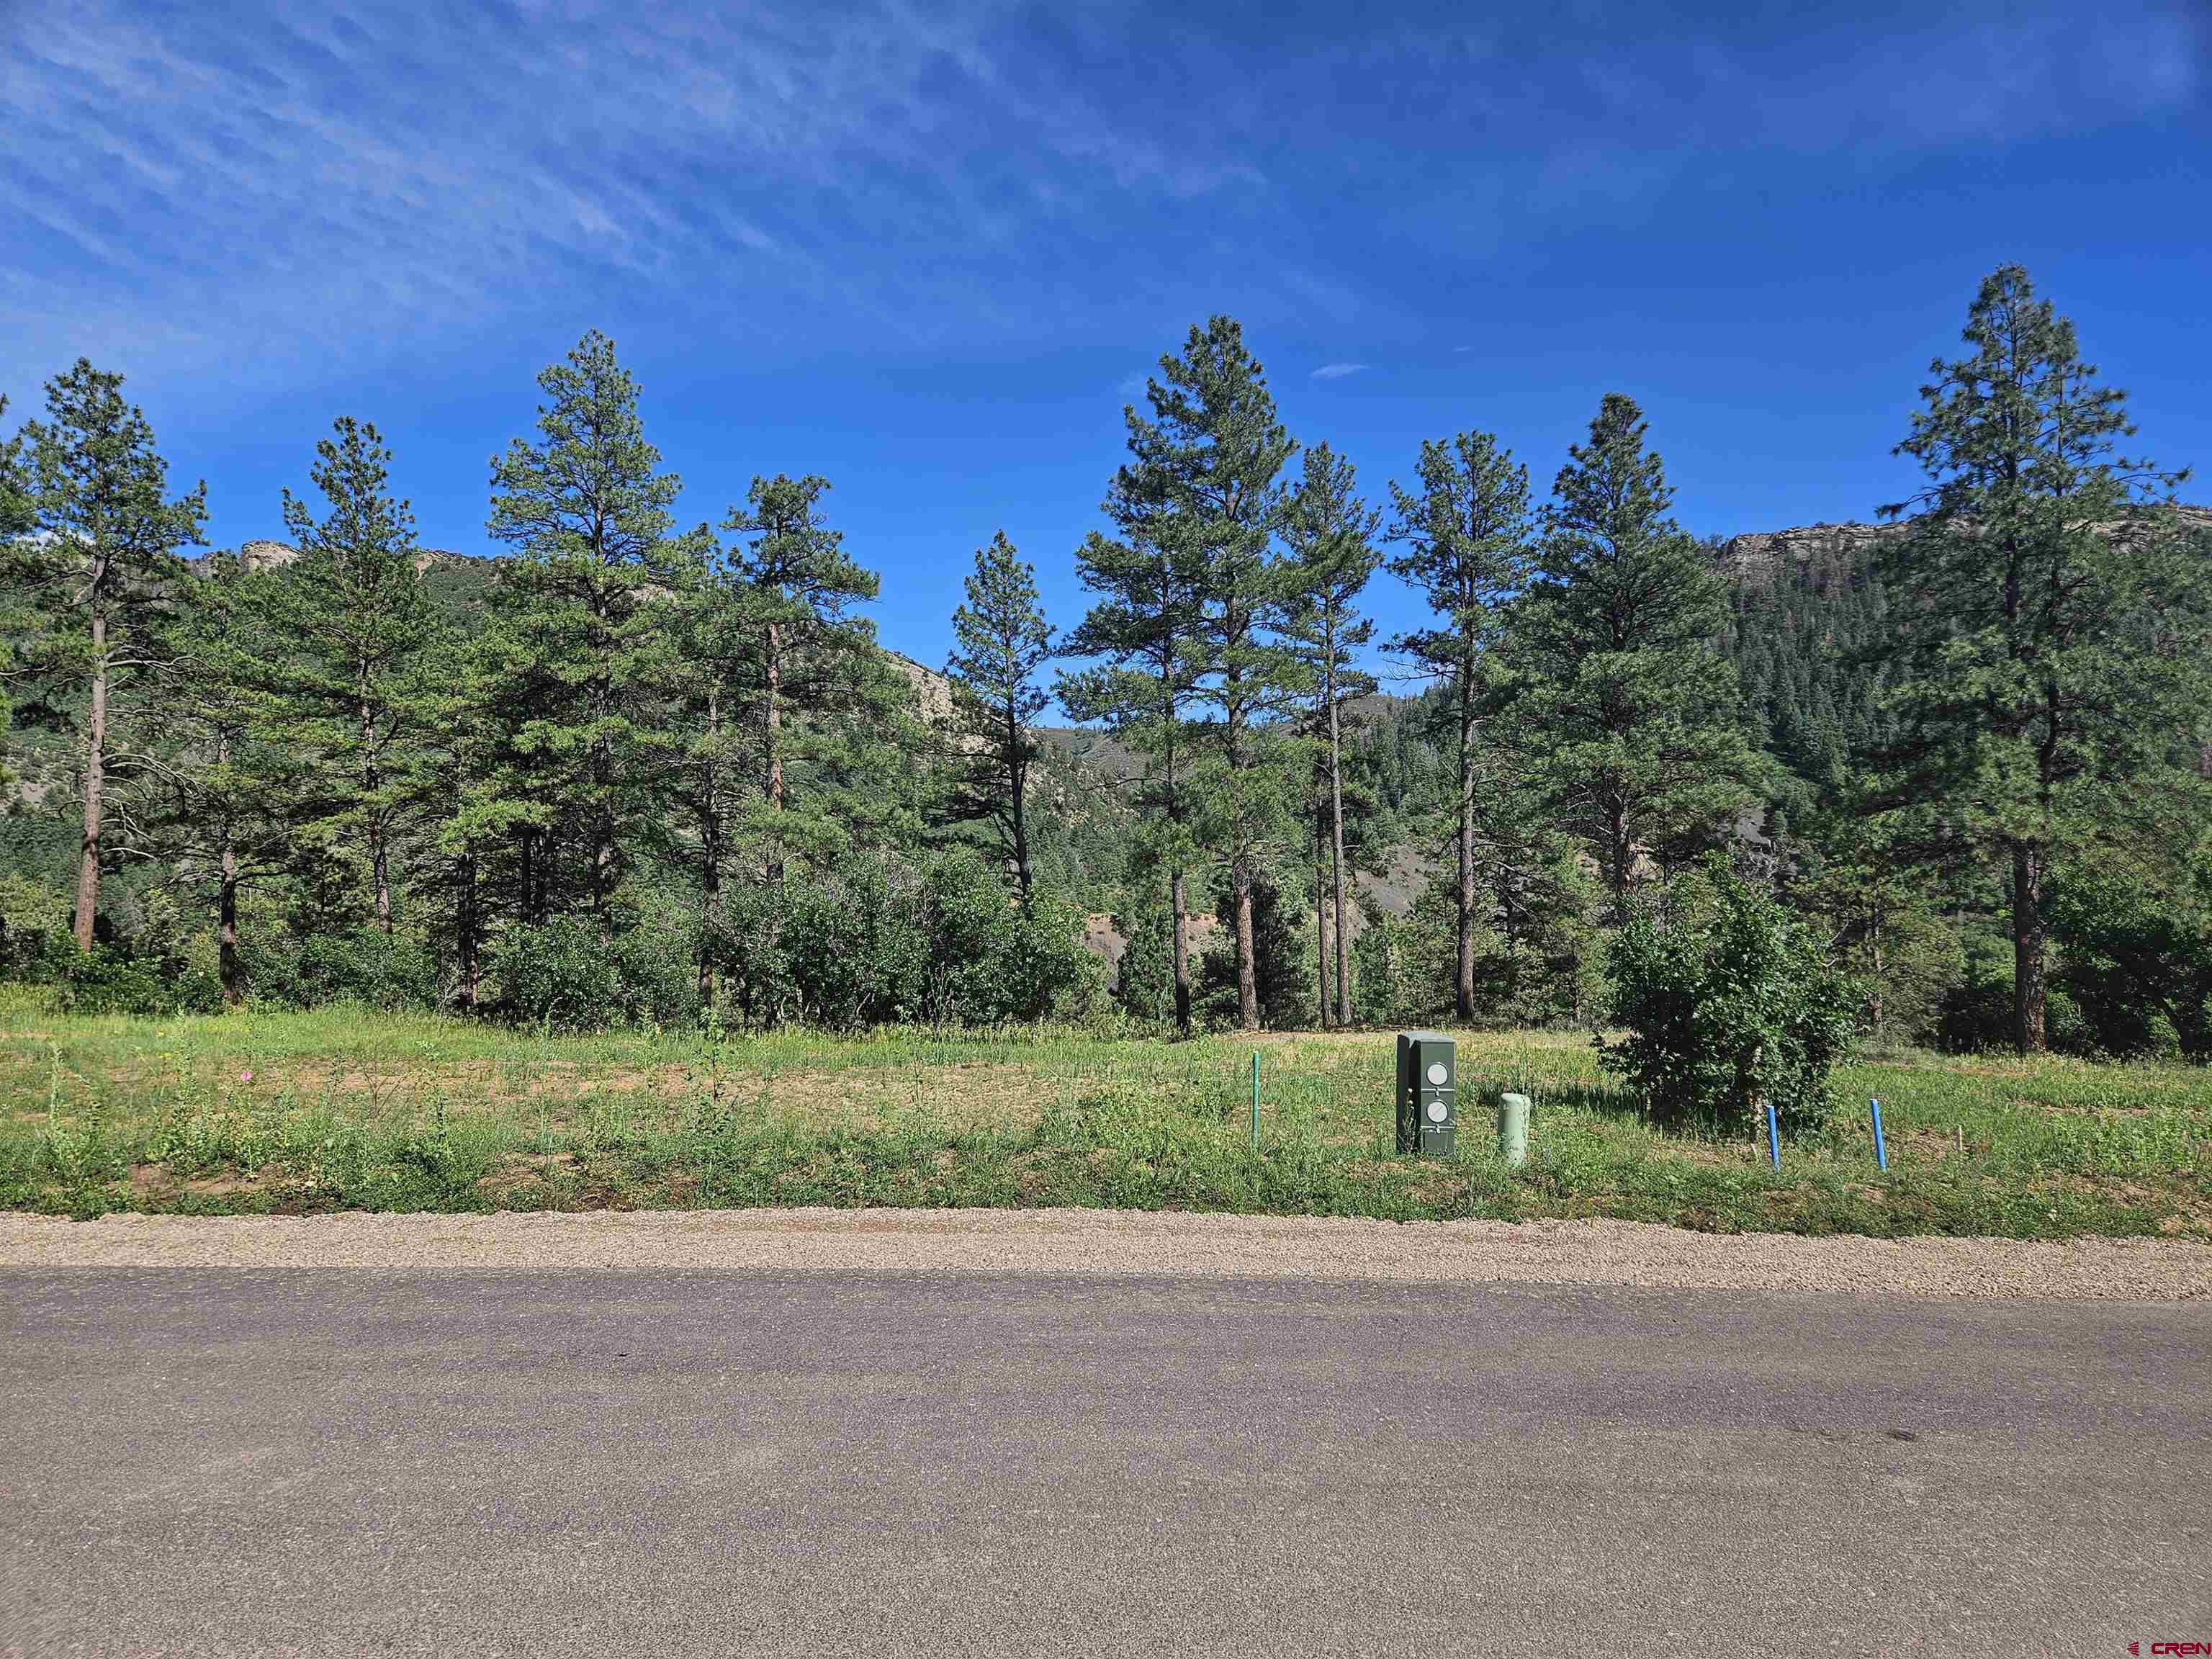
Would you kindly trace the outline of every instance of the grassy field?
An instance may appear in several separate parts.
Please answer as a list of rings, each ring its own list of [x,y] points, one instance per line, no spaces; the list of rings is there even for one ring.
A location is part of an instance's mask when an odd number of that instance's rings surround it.
[[[28,992],[0,990],[0,1206],[65,1213],[827,1205],[1086,1206],[1425,1218],[1609,1216],[1705,1229],[2044,1236],[2160,1233],[2212,1237],[2212,1073],[2198,1068],[1903,1056],[1847,1067],[1832,1121],[1786,1146],[1780,1175],[1768,1169],[1762,1140],[1656,1133],[1601,1076],[1587,1036],[1563,1033],[1464,1033],[1461,1154],[1443,1163],[1391,1156],[1389,1033],[1209,1038],[1182,1044],[1058,1035],[675,1036],[544,1036],[442,1018],[333,1009],[158,1021],[58,1016]],[[1496,1158],[1485,1098],[1509,1086],[1535,1097],[1530,1161],[1516,1174]],[[1869,1094],[1882,1098],[1892,1170],[1877,1172],[1864,1114]],[[1262,1059],[1261,1146],[1249,1144],[1250,1054]]]

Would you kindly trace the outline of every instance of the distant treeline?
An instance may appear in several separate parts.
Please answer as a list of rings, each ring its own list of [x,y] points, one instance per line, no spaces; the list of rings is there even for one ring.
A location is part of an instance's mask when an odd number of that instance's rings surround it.
[[[677,525],[678,484],[644,434],[638,386],[596,331],[539,377],[537,423],[491,462],[489,534],[511,550],[477,580],[422,550],[374,426],[340,418],[281,507],[294,558],[202,556],[206,486],[179,494],[120,378],[79,361],[0,453],[8,820],[0,824],[0,943],[10,974],[49,981],[77,1006],[156,1008],[344,997],[483,1008],[544,1023],[1131,1020],[1170,1028],[1448,1018],[1566,1022],[1600,1015],[1606,939],[1717,848],[1810,921],[1863,991],[1863,1027],[1887,1040],[2212,1056],[2212,537],[2172,500],[2184,477],[2136,457],[2123,399],[2081,361],[2071,326],[2010,266],[1981,284],[1956,361],[1936,361],[1901,449],[1925,474],[1891,532],[1751,579],[1680,527],[1640,409],[1609,394],[1539,501],[1523,465],[1480,430],[1423,443],[1407,478],[1370,501],[1346,459],[1288,434],[1237,322],[1216,316],[1159,362],[1077,565],[1089,609],[1056,630],[1022,556],[1001,532],[976,550],[942,684],[901,668],[862,614],[879,584],[833,526],[822,477],[755,477],[716,524]],[[1364,591],[1386,567],[1427,599],[1426,625],[1378,641]],[[1112,991],[1083,935],[1103,911],[1121,947]],[[1377,650],[1423,684],[1416,697],[1378,694]],[[1083,731],[1042,728],[1050,691]]]

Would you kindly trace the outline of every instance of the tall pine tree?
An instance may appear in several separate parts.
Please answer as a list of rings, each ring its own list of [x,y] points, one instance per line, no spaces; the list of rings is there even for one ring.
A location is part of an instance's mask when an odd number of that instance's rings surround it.
[[[375,925],[388,937],[393,933],[392,858],[415,770],[408,748],[428,738],[423,654],[435,622],[420,572],[410,504],[388,493],[389,455],[374,426],[341,417],[333,438],[319,441],[310,478],[326,504],[320,519],[287,489],[283,497],[283,522],[301,552],[273,598],[283,607],[285,648],[275,663],[275,684],[297,740],[319,757],[301,830],[310,837],[357,842],[369,873]]]
[[[1749,747],[1740,722],[1737,672],[1717,648],[1729,620],[1724,585],[1699,546],[1669,516],[1672,497],[1659,457],[1647,449],[1642,411],[1625,395],[1607,394],[1584,445],[1572,447],[1544,518],[1537,574],[1514,607],[1513,627],[1525,684],[1514,714],[1543,744],[1540,776],[1551,808],[1592,854],[1610,891],[1613,920],[1624,920],[1640,858],[1650,857],[1664,867],[1732,835],[1735,815],[1758,795],[1765,764]]]
[[[517,439],[492,462],[489,535],[517,550],[491,595],[495,621],[506,635],[498,650],[511,671],[495,702],[508,720],[531,814],[522,819],[523,914],[532,921],[544,915],[557,825],[572,822],[581,843],[583,893],[604,933],[611,928],[610,902],[622,876],[628,836],[653,811],[659,769],[653,754],[665,729],[657,687],[641,667],[654,653],[654,596],[681,586],[699,557],[696,540],[673,536],[671,510],[681,487],[643,434],[637,381],[618,362],[613,341],[593,330],[560,362],[544,370],[535,440]]]
[[[104,853],[103,812],[110,772],[130,769],[143,757],[144,733],[131,731],[135,700],[158,660],[161,629],[187,569],[177,550],[199,544],[206,512],[204,483],[179,498],[168,497],[167,468],[143,411],[123,400],[121,375],[98,370],[82,357],[69,371],[46,384],[46,421],[27,423],[33,516],[40,538],[17,571],[48,620],[38,667],[48,679],[53,706],[76,737],[82,784],[74,935],[81,952],[92,949]]]
[[[992,823],[1015,872],[1023,908],[1031,903],[1032,878],[1028,810],[1029,774],[1039,746],[1032,726],[1048,700],[1035,682],[1036,675],[1051,659],[1050,630],[1038,601],[1033,567],[1021,562],[1012,543],[1001,531],[975,556],[975,568],[964,584],[965,599],[951,617],[955,642],[945,669],[952,689],[962,774],[954,811],[959,818]]]
[[[1484,771],[1483,720],[1498,703],[1504,676],[1492,662],[1509,604],[1525,585],[1529,567],[1528,473],[1488,433],[1468,431],[1446,441],[1424,441],[1417,465],[1418,490],[1392,487],[1397,515],[1390,535],[1408,550],[1390,562],[1392,572],[1424,593],[1436,616],[1436,625],[1410,632],[1392,643],[1439,686],[1455,772],[1455,843],[1457,864],[1455,1008],[1461,1020],[1474,1014],[1479,832],[1482,817],[1477,784]]]
[[[783,880],[786,852],[795,838],[821,848],[840,839],[844,830],[829,809],[836,800],[846,723],[872,696],[880,698],[882,666],[871,652],[872,632],[852,608],[877,596],[879,579],[854,561],[823,515],[821,499],[830,486],[820,477],[753,478],[744,505],[732,507],[720,528],[749,538],[729,555],[756,641],[757,679],[750,691],[757,713],[759,797],[754,826],[763,846],[763,873],[772,887]],[[791,766],[813,760],[824,787],[811,795],[794,793]]]
[[[2074,331],[2018,266],[2006,265],[1984,280],[1969,310],[1962,358],[1936,362],[1901,453],[1922,465],[1929,487],[1888,513],[1921,509],[1910,531],[1884,549],[1883,574],[1893,597],[1893,662],[1899,678],[1888,705],[1900,733],[1876,758],[1885,778],[1876,804],[1904,806],[1994,858],[2008,878],[2014,970],[2014,1041],[2022,1054],[2045,1047],[2046,882],[2055,858],[2087,854],[2149,792],[2170,793],[2193,781],[2172,750],[2206,705],[2205,570],[2162,507],[2182,477],[2119,453],[2132,434],[2122,392],[2102,386],[2079,352]]]
[[[1060,676],[1055,688],[1063,706],[1077,721],[1102,721],[1144,760],[1145,772],[1138,794],[1139,862],[1165,874],[1170,918],[1168,944],[1175,1024],[1179,1036],[1188,1036],[1193,1028],[1188,874],[1194,854],[1190,780],[1194,740],[1187,713],[1203,667],[1198,633],[1199,589],[1188,558],[1150,533],[1145,507],[1115,489],[1103,509],[1126,529],[1127,540],[1091,532],[1076,553],[1079,580],[1097,598],[1082,622],[1063,641],[1063,654],[1092,660],[1091,666]],[[1139,917],[1127,919],[1133,943],[1142,930]]]
[[[164,641],[167,665],[154,708],[164,732],[165,764],[145,770],[134,802],[149,849],[188,884],[212,890],[221,994],[226,1005],[237,1006],[247,994],[240,933],[240,897],[250,886],[279,882],[293,866],[299,801],[315,793],[308,776],[315,760],[286,707],[270,694],[270,668],[291,640],[281,572],[249,570],[235,554],[217,552],[202,559],[192,580],[179,586]]]
[[[1162,357],[1159,376],[1147,383],[1150,416],[1126,410],[1130,459],[1117,476],[1115,489],[1150,535],[1187,562],[1195,583],[1196,633],[1204,672],[1195,689],[1200,762],[1194,780],[1224,854],[1233,926],[1239,1024],[1253,1030],[1261,1017],[1253,932],[1252,893],[1266,846],[1288,822],[1296,765],[1283,726],[1301,680],[1298,664],[1280,637],[1287,591],[1274,547],[1285,495],[1279,474],[1296,447],[1279,422],[1261,365],[1247,351],[1237,321],[1219,315],[1189,332],[1181,354]]]
[[[1372,544],[1382,520],[1357,495],[1354,467],[1322,443],[1305,452],[1302,482],[1288,504],[1285,525],[1291,605],[1286,632],[1305,671],[1311,699],[1311,719],[1325,789],[1322,816],[1327,823],[1328,878],[1325,893],[1316,891],[1316,937],[1329,932],[1320,919],[1326,905],[1334,939],[1334,1018],[1347,1026],[1352,1021],[1345,831],[1344,729],[1346,705],[1377,690],[1375,678],[1357,665],[1356,655],[1373,637],[1374,623],[1358,613],[1359,600],[1379,562]],[[1330,1000],[1326,949],[1321,951],[1319,992],[1326,1026]]]

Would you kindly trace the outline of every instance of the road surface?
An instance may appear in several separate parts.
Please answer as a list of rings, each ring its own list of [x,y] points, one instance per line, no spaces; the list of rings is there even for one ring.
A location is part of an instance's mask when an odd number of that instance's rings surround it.
[[[1905,1300],[1763,1291],[817,1272],[581,1273],[9,1267],[0,1287],[0,1651],[10,1654],[2125,1654],[2130,1641],[2212,1640],[2212,1305]]]

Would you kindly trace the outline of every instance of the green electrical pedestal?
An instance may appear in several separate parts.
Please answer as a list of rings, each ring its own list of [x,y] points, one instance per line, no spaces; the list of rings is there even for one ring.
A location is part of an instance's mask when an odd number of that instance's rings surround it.
[[[1399,1034],[1397,1040],[1396,1147],[1399,1153],[1439,1158],[1449,1157],[1454,1150],[1456,1123],[1456,1066],[1455,1038],[1437,1032],[1419,1031]]]

